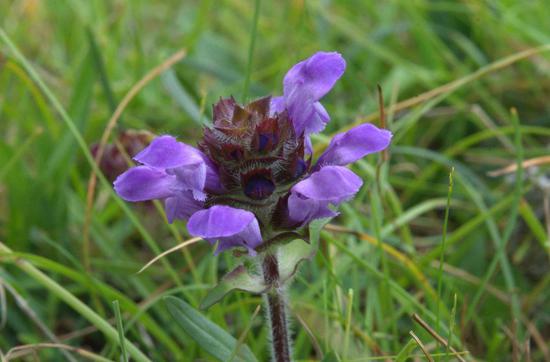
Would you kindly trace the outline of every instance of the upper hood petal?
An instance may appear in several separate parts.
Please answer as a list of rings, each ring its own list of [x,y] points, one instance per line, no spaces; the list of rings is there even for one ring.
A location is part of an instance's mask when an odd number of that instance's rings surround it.
[[[317,101],[330,91],[338,79],[342,76],[346,67],[346,63],[342,56],[336,52],[318,52],[293,66],[287,73],[284,79],[284,95],[286,97],[297,90],[301,93],[307,93],[313,101]]]
[[[297,135],[305,133],[306,135],[319,132],[323,130],[330,119],[329,115],[322,105],[318,102],[324,95],[330,91],[336,82],[344,73],[346,65],[345,61],[339,53],[333,52],[318,52],[309,58],[298,63],[291,68],[286,75],[283,82],[283,100],[276,98],[272,101],[272,113],[279,112],[283,107],[288,110],[289,116],[293,123]]]

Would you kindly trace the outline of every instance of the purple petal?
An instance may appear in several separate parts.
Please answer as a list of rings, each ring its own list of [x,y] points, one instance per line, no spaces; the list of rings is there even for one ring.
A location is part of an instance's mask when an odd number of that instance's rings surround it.
[[[292,187],[288,202],[289,217],[293,221],[303,225],[314,219],[329,217],[333,217],[338,214],[329,208],[329,204],[337,205],[346,200],[350,199],[359,189],[362,185],[362,181],[356,174],[344,167],[338,166],[327,166],[312,174],[311,176]]]
[[[311,174],[310,177],[300,182],[292,187],[291,192],[307,198],[321,201],[325,201],[337,204],[350,198],[357,192],[362,185],[362,179],[347,168],[340,166],[327,166],[322,168],[318,171]]]
[[[258,222],[255,216],[252,212],[223,205],[216,205],[205,210],[201,210],[195,213],[191,216],[187,225],[189,233],[194,236],[199,236],[211,242],[219,241],[219,247],[218,252],[234,246],[243,246],[247,248],[252,255],[254,252],[254,248],[262,243],[262,239]]]
[[[318,133],[322,131],[326,126],[326,124],[330,121],[330,117],[328,113],[324,107],[320,102],[316,102],[309,106],[304,108],[310,112],[309,116],[305,116],[301,115],[302,119],[307,120],[307,122],[303,123],[304,131],[306,135],[313,133]]]
[[[174,137],[165,134],[154,139],[150,145],[135,156],[134,159],[148,166],[167,169],[168,168],[174,168],[179,166],[201,162],[202,158],[201,152],[193,147],[177,141]]]
[[[278,113],[282,113],[286,108],[285,100],[283,96],[278,96],[280,97],[273,97],[271,98],[270,109],[270,115],[274,115]]]
[[[319,117],[324,123],[328,123],[329,120],[330,122],[330,117],[328,113],[324,107],[320,102],[316,102],[315,104],[314,102],[314,108],[316,112]]]
[[[344,72],[346,67],[345,61],[339,53],[335,52],[318,52],[309,58],[296,64],[289,70],[284,79],[284,93],[285,97],[294,92],[305,93],[315,102],[322,98],[334,85]]]
[[[219,174],[217,169],[213,162],[205,155],[203,153],[203,160],[206,166],[206,170],[205,183],[204,189],[210,192],[218,193],[223,191],[223,187],[219,178]]]
[[[291,193],[288,200],[288,204],[289,216],[291,220],[297,223],[306,224],[312,220],[321,218],[334,217],[339,214],[328,207],[329,203],[311,199],[305,198],[297,194]]]
[[[330,118],[327,111],[319,102],[315,102],[305,93],[292,93],[287,99],[288,111],[294,127],[296,134],[300,134],[303,132],[307,135],[320,132],[324,129]]]
[[[318,169],[324,165],[338,165],[342,166],[354,162],[363,157],[371,153],[378,152],[386,148],[390,143],[392,136],[391,132],[384,129],[380,129],[373,125],[366,123],[353,128],[346,132],[338,134],[332,139],[328,147],[319,159],[315,169]]]
[[[177,219],[186,220],[192,215],[203,208],[203,202],[197,201],[193,196],[192,192],[188,191],[182,191],[184,192],[179,192],[175,195],[166,199],[165,204],[166,215],[169,222],[170,223]]]
[[[335,83],[342,75],[345,70],[346,65],[345,61],[339,53],[333,52],[318,52],[309,58],[296,64],[289,70],[284,79],[284,101],[279,97],[272,100],[272,113],[279,112],[286,108],[292,121],[297,134],[305,133],[306,134],[321,132],[325,127],[330,118],[326,110],[318,101],[333,87]]]
[[[304,140],[304,150],[306,155],[312,155],[313,153],[313,148],[310,136],[309,135],[305,135]]]
[[[254,213],[244,210],[222,205],[215,205],[208,209],[202,210],[194,214],[189,221],[188,225],[188,229],[191,234],[205,238],[212,238],[232,236],[244,230],[255,218]]]
[[[148,166],[166,170],[168,174],[177,176],[178,182],[178,186],[180,190],[192,190],[197,200],[204,200],[206,196],[204,192],[206,187],[209,191],[220,192],[222,188],[217,171],[214,165],[207,156],[197,149],[183,143],[179,142],[172,136],[166,135],[158,137],[145,149],[135,156],[136,160]]]
[[[161,170],[147,166],[138,166],[130,169],[118,177],[114,182],[114,188],[118,195],[125,200],[134,202],[165,198],[171,196],[177,188],[177,181],[175,177]]]
[[[205,201],[206,195],[203,191],[205,186],[206,178],[206,164],[201,160],[196,163],[178,167],[170,170],[169,171],[170,174],[174,174],[176,176],[180,186],[183,189],[192,190],[194,196],[196,200]]]
[[[296,135],[301,135],[302,133],[309,134],[306,130],[310,128],[319,129],[321,123],[315,109],[314,104],[315,103],[308,93],[304,92],[300,92],[298,88],[289,94],[285,94],[285,100],[289,117],[294,127]]]
[[[250,256],[254,256],[258,253],[253,249],[257,246],[260,245],[262,241],[255,243],[251,242],[252,240],[256,240],[257,236],[260,233],[258,223],[255,218],[252,223],[240,233],[238,235],[227,237],[222,237],[218,239],[207,239],[211,244],[215,244],[216,241],[219,241],[215,254],[218,254],[223,251],[231,248],[240,246],[245,247],[248,251]]]

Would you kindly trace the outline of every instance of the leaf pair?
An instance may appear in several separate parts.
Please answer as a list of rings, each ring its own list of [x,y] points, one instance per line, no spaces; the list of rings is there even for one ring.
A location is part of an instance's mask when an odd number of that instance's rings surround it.
[[[278,262],[280,280],[280,284],[284,284],[290,281],[297,271],[300,263],[305,260],[312,258],[317,251],[320,231],[328,220],[327,218],[311,222],[309,232],[309,242],[299,239],[293,241],[278,247],[276,254]],[[221,281],[212,289],[209,292],[202,302],[200,308],[207,309],[221,300],[226,295],[232,291],[237,290],[246,291],[255,294],[260,294],[267,291],[268,287],[263,280],[264,277],[249,271],[244,265],[240,265],[223,277]]]

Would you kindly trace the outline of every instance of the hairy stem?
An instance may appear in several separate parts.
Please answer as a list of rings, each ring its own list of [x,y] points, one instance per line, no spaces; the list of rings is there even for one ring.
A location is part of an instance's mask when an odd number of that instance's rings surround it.
[[[266,284],[272,286],[266,296],[267,307],[271,331],[271,337],[273,361],[278,362],[291,362],[291,357],[290,344],[288,326],[285,303],[284,292],[279,283],[279,277],[278,262],[275,255],[268,254],[264,259],[262,267],[264,278]]]

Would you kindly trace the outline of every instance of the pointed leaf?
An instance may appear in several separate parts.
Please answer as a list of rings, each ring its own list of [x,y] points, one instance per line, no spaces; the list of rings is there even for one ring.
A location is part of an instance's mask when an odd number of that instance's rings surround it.
[[[309,242],[299,239],[293,241],[280,247],[278,255],[279,259],[279,273],[282,284],[283,283],[292,278],[296,272],[300,263],[305,260],[312,258],[316,254],[318,247],[320,231],[330,219],[326,218],[327,219],[319,219],[312,222],[309,229]]]
[[[170,313],[178,324],[184,329],[186,333],[206,351],[220,361],[227,361],[233,357],[233,361],[258,362],[247,345],[238,343],[236,339],[225,331],[219,326],[208,319],[198,311],[182,300],[173,296],[169,296],[164,298],[166,304]],[[238,353],[234,352],[238,347]]]
[[[263,281],[260,277],[251,275],[243,265],[240,265],[229,273],[212,289],[208,293],[201,303],[200,309],[206,309],[220,301],[225,295],[234,290],[239,290],[257,294],[263,293],[267,289]]]

